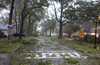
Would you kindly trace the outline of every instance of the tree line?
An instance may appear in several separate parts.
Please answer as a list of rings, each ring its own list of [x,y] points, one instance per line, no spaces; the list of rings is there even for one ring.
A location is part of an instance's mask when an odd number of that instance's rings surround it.
[[[50,34],[52,30],[53,31],[55,31],[59,33],[58,39],[59,38],[63,38],[63,32],[68,33],[70,37],[71,33],[76,32],[76,31],[81,29],[82,27],[86,32],[90,32],[90,28],[91,29],[93,25],[90,21],[91,19],[91,21],[95,20],[93,21],[98,21],[97,18],[100,14],[99,12],[100,10],[100,2],[98,1],[82,1],[66,0],[21,0],[23,1],[17,0],[3,0],[1,1],[0,2],[1,4],[2,2],[2,6],[0,6],[0,10],[5,9],[8,7],[8,9],[10,8],[9,20],[9,24],[13,24],[14,25],[16,29],[16,33],[20,33],[19,40],[21,40],[21,37],[22,33],[26,33],[29,36],[32,32],[36,32],[37,28],[38,27],[40,26],[41,28],[41,32],[39,33],[47,34],[47,31],[50,31]],[[50,19],[49,15],[46,13],[47,11],[46,9],[51,5],[53,6],[52,11],[54,13]],[[60,5],[59,10],[57,10],[56,3],[58,3]],[[88,25],[91,24],[91,26],[89,29]],[[40,25],[39,25],[40,21],[42,21]],[[60,12],[60,16],[58,15]],[[49,35],[51,36],[51,34]],[[83,26],[80,26],[81,25]]]

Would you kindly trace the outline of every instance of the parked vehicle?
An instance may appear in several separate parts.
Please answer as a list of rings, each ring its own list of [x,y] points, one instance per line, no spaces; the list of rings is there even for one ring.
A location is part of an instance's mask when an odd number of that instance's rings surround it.
[[[16,34],[11,35],[15,37],[19,36],[18,32],[17,34]],[[23,34],[20,36],[25,37],[25,34]]]

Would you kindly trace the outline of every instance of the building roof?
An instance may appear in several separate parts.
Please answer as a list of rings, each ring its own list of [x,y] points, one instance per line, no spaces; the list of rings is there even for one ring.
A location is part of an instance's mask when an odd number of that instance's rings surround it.
[[[2,23],[0,23],[0,29],[9,29],[7,28],[8,24]]]

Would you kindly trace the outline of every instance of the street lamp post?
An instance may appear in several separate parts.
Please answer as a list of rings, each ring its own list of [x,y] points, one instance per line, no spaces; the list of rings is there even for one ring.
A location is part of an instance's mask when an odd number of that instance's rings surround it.
[[[94,19],[93,22],[96,23],[95,30],[95,43],[93,48],[96,49],[97,49],[96,43],[96,39],[97,29],[97,23],[99,23],[100,25],[100,15],[98,18],[99,22],[94,22]]]

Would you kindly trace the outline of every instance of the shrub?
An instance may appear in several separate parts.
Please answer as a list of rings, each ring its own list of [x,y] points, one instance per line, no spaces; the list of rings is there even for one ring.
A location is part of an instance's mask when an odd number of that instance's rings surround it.
[[[39,41],[36,39],[31,39],[28,41]]]
[[[22,44],[27,45],[32,44],[30,42],[26,41],[22,41],[21,40]]]
[[[0,35],[0,38],[4,38],[8,36],[5,35]]]
[[[0,29],[0,38],[4,38],[7,37],[4,33],[4,31],[3,33]]]
[[[69,59],[68,59],[68,63],[71,64],[75,64],[79,62],[77,60]]]
[[[84,37],[84,41],[92,43],[96,42],[95,41],[95,35],[85,35]],[[97,37],[96,40],[97,43],[100,43],[100,37]]]
[[[33,36],[38,37],[38,32],[34,33],[29,35],[29,36]]]
[[[44,63],[42,60],[35,65],[51,65],[50,61],[51,62],[52,61],[46,60]]]
[[[77,35],[78,36],[75,35],[72,36],[75,38],[80,37]]]
[[[33,39],[26,41],[27,40],[23,40],[20,42],[24,45],[28,45],[33,44],[33,45],[37,43],[38,40],[34,39]]]

